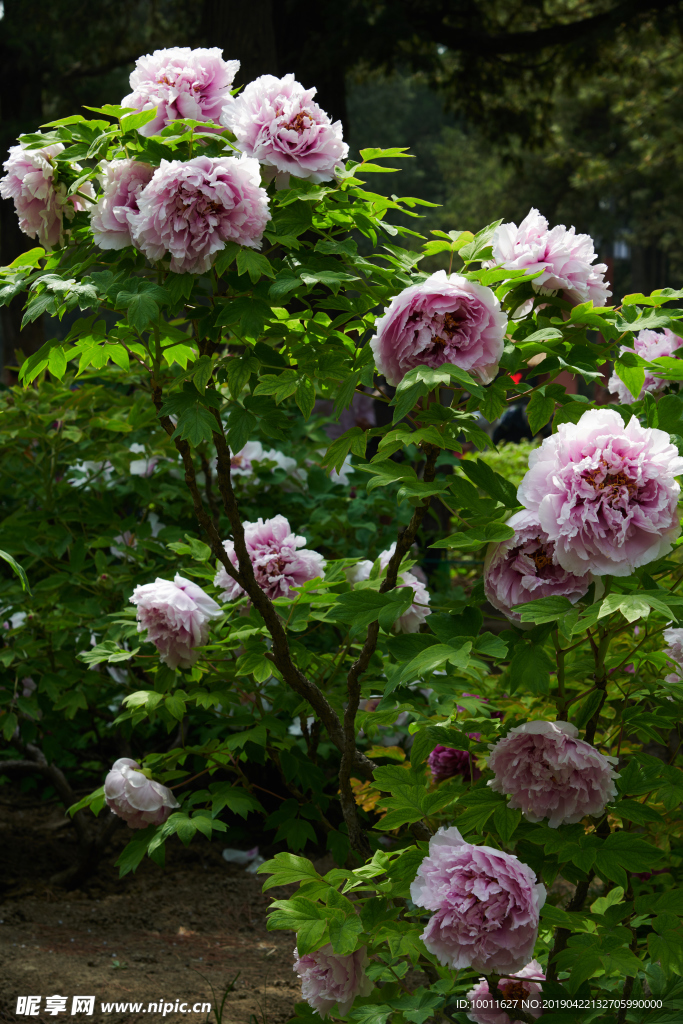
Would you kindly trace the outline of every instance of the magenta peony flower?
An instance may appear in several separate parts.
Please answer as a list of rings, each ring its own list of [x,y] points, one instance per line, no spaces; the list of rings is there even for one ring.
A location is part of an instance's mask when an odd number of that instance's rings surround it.
[[[174,670],[179,667],[188,669],[197,660],[198,654],[193,649],[206,644],[208,636],[208,622],[222,614],[219,605],[196,584],[176,574],[173,581],[157,578],[154,583],[137,586],[129,600],[137,606],[138,632],[147,631],[147,639],[156,646],[160,654],[160,660]]]
[[[130,214],[129,221],[134,244],[152,261],[171,255],[170,270],[175,273],[205,273],[210,268],[215,253],[223,248],[228,241],[259,249],[263,233],[270,216],[267,193],[260,186],[260,175],[257,161],[247,158],[200,156],[188,161],[162,161],[149,183],[137,196],[139,212]]]
[[[385,376],[390,385],[397,385],[408,371],[420,365],[436,368],[445,363],[451,363],[478,376],[486,385],[495,378],[503,351],[508,318],[500,309],[499,301],[490,289],[456,274],[448,275],[441,269],[422,283],[410,286],[393,298],[383,317],[375,323],[376,335],[370,342],[378,371]]]
[[[400,633],[411,633],[418,632],[421,625],[431,613],[429,607],[430,595],[426,587],[424,574],[420,567],[414,567],[411,571],[401,572],[398,578],[403,582],[398,582],[396,589],[401,589],[407,586],[412,588],[414,592],[414,600],[405,613],[397,618],[393,627],[394,631]],[[369,560],[362,560],[347,571],[347,579],[352,585],[368,579],[374,563]],[[380,553],[380,570],[384,570],[395,551],[397,543],[393,542],[390,548]]]
[[[575,824],[588,815],[601,815],[605,807],[618,794],[613,780],[618,777],[612,767],[619,759],[604,756],[591,745],[577,738],[578,730],[574,725],[564,722],[533,721],[514,728],[507,735],[492,745],[488,765],[496,777],[488,783],[494,791],[510,796],[509,808],[519,808],[529,821],[538,822],[547,817],[550,828],[556,828],[561,824]]]
[[[528,471],[517,490],[520,503],[536,514],[543,529],[555,546],[555,558],[561,567],[580,577],[587,572],[628,576],[637,568],[667,554],[681,531],[676,509],[680,488],[674,477],[683,473],[683,461],[665,431],[643,427],[634,416],[626,426],[617,411],[604,408],[586,411],[577,424],[560,424],[557,433],[545,439],[539,448],[531,452]]]
[[[517,1007],[534,1018],[539,1018],[543,1011],[540,986],[537,982],[546,980],[540,964],[533,960],[511,978],[501,978],[497,985],[506,1000],[517,1000]],[[507,1024],[518,1019],[512,1010],[507,1012],[499,1008],[499,1003],[491,995],[486,978],[480,978],[478,984],[467,993],[471,1006],[466,1015],[475,1024]]]
[[[576,234],[575,228],[558,225],[549,230],[547,220],[533,207],[518,227],[515,223],[502,224],[495,231],[493,238],[493,259],[488,266],[501,265],[511,270],[524,270],[530,273],[542,271],[531,283],[534,290],[543,295],[561,291],[567,300],[580,303],[590,300],[598,307],[605,305],[607,298],[612,294],[603,277],[608,267],[604,264],[593,264],[596,258],[591,237],[585,234]]]
[[[619,355],[632,351],[648,361],[661,357],[672,357],[677,349],[683,346],[683,339],[667,329],[660,333],[652,330],[642,330],[633,338],[633,347],[621,346]],[[621,379],[613,372],[608,384],[608,388],[611,393],[617,395],[619,400],[623,404],[631,404],[641,398],[647,393],[656,394],[665,388],[669,382],[657,377],[646,369],[644,383],[638,396],[633,396]]]
[[[318,552],[305,548],[306,538],[293,534],[287,518],[278,515],[271,519],[243,523],[247,548],[254,570],[256,581],[263,591],[273,600],[279,597],[292,596],[295,588],[316,577],[324,578],[325,560]],[[222,596],[224,600],[231,601],[242,595],[244,591],[228,574],[222,565],[216,573],[213,583],[223,591]],[[238,562],[233,541],[226,540],[224,547],[232,564],[237,568]]]
[[[289,174],[317,183],[330,180],[348,155],[348,145],[343,142],[341,121],[333,122],[314,100],[316,88],[305,90],[291,73],[279,79],[271,75],[263,75],[248,84],[244,90],[224,112],[222,122],[235,134],[239,148],[249,156],[256,158],[264,165],[266,180],[271,180],[277,173],[279,186],[287,187]]]
[[[663,631],[663,638],[667,644],[664,652],[667,657],[674,663],[675,671],[665,677],[665,681],[671,683],[679,683],[683,682],[683,628],[669,628]]]
[[[221,116],[232,101],[229,91],[241,63],[237,60],[222,60],[222,48],[207,48],[171,47],[140,57],[130,77],[131,93],[120,102],[122,106],[140,111],[157,109],[157,116],[138,130],[145,136],[154,136],[173,120],[188,119],[219,124]]]
[[[473,781],[480,777],[481,773],[470,758],[469,752],[455,748],[443,746],[438,744],[428,757],[428,763],[434,782],[438,783],[461,773],[467,781]],[[463,691],[462,697],[474,697],[486,703],[490,702],[489,698]],[[501,711],[491,711],[489,716],[493,719],[502,719],[505,714]],[[481,733],[467,733],[469,738],[476,741],[480,740]],[[460,705],[456,705],[457,712],[466,712],[466,708]]]
[[[138,763],[129,758],[120,758],[114,763],[105,780],[104,791],[107,804],[114,813],[125,820],[131,829],[143,829],[152,824],[159,825],[164,823],[179,804],[167,787],[146,777]]]
[[[102,249],[120,249],[133,244],[130,231],[130,216],[138,212],[138,196],[151,179],[153,174],[153,169],[150,165],[130,159],[103,162],[101,179],[104,190],[91,213],[91,224],[95,244]]]
[[[548,596],[566,596],[573,604],[585,595],[592,580],[590,572],[578,577],[558,564],[555,554],[555,546],[541,526],[535,513],[523,510],[514,514],[506,523],[516,530],[513,537],[499,543],[491,543],[487,550],[484,567],[484,589],[488,601],[511,621],[517,624],[521,623],[521,613],[512,611],[513,606]]]
[[[64,146],[59,143],[39,149],[28,150],[21,144],[11,147],[8,158],[3,165],[6,174],[0,181],[0,196],[5,199],[13,199],[21,230],[30,237],[37,238],[41,245],[47,249],[62,244],[63,217],[73,218],[74,212],[85,208],[78,196],[67,196],[65,183],[54,181],[55,167],[51,158],[64,150]],[[87,182],[80,187],[83,192],[94,197],[91,184]],[[72,164],[72,169],[81,170],[79,164]]]
[[[432,773],[433,781],[437,783],[462,774],[467,781],[478,778],[481,774],[476,767],[471,772],[470,752],[438,744],[428,756],[428,765]],[[479,734],[471,734],[471,738],[479,738]]]
[[[539,913],[546,897],[545,887],[536,881],[533,871],[514,855],[483,846],[476,846],[464,841],[456,827],[442,828],[430,839],[428,856],[422,861],[411,887],[411,898],[415,904],[434,912],[421,937],[429,951],[437,957],[442,965],[457,969],[468,966],[481,973],[509,973],[520,970],[531,960],[538,931]]]
[[[337,1004],[339,1014],[344,1016],[350,1011],[356,996],[368,996],[374,987],[366,972],[366,966],[368,962],[367,948],[363,947],[350,955],[344,956],[335,954],[330,943],[317,951],[300,957],[296,947],[294,951],[295,959],[294,970],[302,981],[302,997],[324,1019]]]

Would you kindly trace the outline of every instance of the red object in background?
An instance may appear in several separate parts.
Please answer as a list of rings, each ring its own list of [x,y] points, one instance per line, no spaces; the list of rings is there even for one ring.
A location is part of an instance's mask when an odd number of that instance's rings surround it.
[[[520,383],[523,377],[523,372],[517,372],[509,375],[513,382],[516,384]]]

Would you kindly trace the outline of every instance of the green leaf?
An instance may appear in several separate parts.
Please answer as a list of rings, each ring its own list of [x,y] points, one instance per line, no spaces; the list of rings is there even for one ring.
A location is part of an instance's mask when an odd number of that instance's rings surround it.
[[[338,473],[350,451],[360,457],[364,457],[367,443],[367,433],[361,427],[355,426],[343,434],[329,446],[322,461],[322,467],[334,468]]]
[[[619,816],[638,825],[646,825],[650,822],[663,822],[662,815],[647,805],[633,800],[622,800],[617,803],[614,813]]]
[[[213,370],[213,362],[210,356],[203,355],[192,368],[193,370],[192,380],[194,385],[199,393],[204,394],[208,382],[211,378]]]
[[[157,832],[157,826],[151,825],[136,834],[135,838],[130,840],[117,859],[116,864],[120,870],[120,877],[123,877],[131,871],[135,871],[143,859],[147,852],[150,841],[154,838]]]
[[[521,820],[522,815],[520,809],[512,809],[505,805],[499,805],[495,810],[493,816],[493,824],[503,844],[508,845],[510,840]]]
[[[645,618],[649,616],[651,606],[647,599],[635,592],[634,594],[610,594],[601,603],[598,620],[619,611],[630,624],[641,618]]]
[[[583,729],[588,722],[601,705],[603,698],[603,692],[596,690],[590,694],[575,707],[572,716],[572,723],[579,729]]]
[[[555,402],[553,398],[542,395],[540,391],[536,391],[532,396],[527,407],[527,417],[531,431],[534,436],[548,423],[553,414],[555,407]]]
[[[211,815],[215,817],[226,805],[230,811],[246,819],[248,814],[253,811],[265,811],[256,797],[241,787],[225,782],[223,783],[212,783],[209,787],[212,797]]]
[[[520,688],[524,691],[534,694],[548,693],[550,684],[550,671],[554,668],[553,663],[542,647],[529,641],[521,641],[516,644],[509,669],[510,687],[512,692]]]
[[[391,1006],[384,1004],[379,1005],[373,1004],[355,1008],[351,1011],[349,1019],[356,1024],[386,1024],[390,1015],[394,1012]]]
[[[40,247],[35,247],[19,255],[13,262],[9,264],[9,268],[32,267],[38,267],[40,261],[46,254],[44,249]]]
[[[126,650],[118,646],[116,642],[110,640],[104,641],[90,649],[79,652],[77,656],[79,660],[90,666],[94,666],[103,662],[114,663],[120,663],[131,659],[140,650],[139,646],[132,650]]]
[[[606,896],[597,898],[590,906],[591,913],[600,915],[604,915],[607,909],[623,901],[624,894],[625,890],[620,886],[615,886]]]
[[[273,887],[312,880],[319,881],[321,878],[311,862],[307,859],[288,852],[279,852],[272,859],[259,866],[257,870],[257,874],[268,874],[272,876],[264,882],[263,888],[264,892]]]
[[[139,332],[144,331],[150,323],[157,320],[159,315],[159,308],[156,301],[146,292],[134,294],[121,291],[117,297],[117,304],[124,303],[127,307],[127,319],[130,325]]]
[[[185,701],[181,693],[177,691],[167,695],[164,702],[166,708],[173,718],[179,721],[184,717],[186,709]]]
[[[137,130],[154,119],[157,115],[156,107],[150,110],[143,110],[132,114],[124,115],[121,119],[121,127],[124,132]]]
[[[479,488],[501,503],[507,508],[513,509],[518,508],[520,504],[515,486],[511,482],[495,471],[485,462],[480,459],[473,460],[468,458],[460,460],[459,467],[466,476]]]
[[[386,629],[406,610],[406,600],[409,605],[412,601],[412,592],[410,588],[405,587],[382,594],[377,591],[356,589],[347,594],[343,594],[338,597],[333,609],[335,618],[350,625],[353,629],[362,629],[375,620],[380,620],[380,624]]]
[[[32,597],[32,594],[27,575],[23,567],[8,553],[0,549],[0,558],[10,565],[14,572],[20,579],[22,590],[26,592]]]
[[[228,360],[225,368],[227,373],[230,392],[232,398],[237,398],[240,394],[254,372],[258,370],[259,364],[257,359],[252,354],[246,354],[240,357],[235,357]]]
[[[2,733],[5,740],[9,742],[13,736],[18,724],[18,720],[17,715],[13,712],[7,712],[2,715]]]
[[[473,550],[492,542],[497,543],[508,539],[514,535],[514,529],[503,522],[493,522],[481,526],[477,526],[466,532],[458,532],[431,544],[429,548],[460,548]]]
[[[566,597],[550,596],[514,606],[513,610],[519,612],[522,622],[528,622],[538,624],[555,621],[574,607]]]
[[[309,418],[313,410],[316,399],[315,385],[309,377],[304,376],[299,378],[299,382],[294,395],[295,401],[301,412],[305,420]]]
[[[330,938],[335,953],[344,956],[351,954],[354,950],[359,936],[363,930],[362,919],[353,911],[351,916],[344,918],[333,918],[329,923]]]
[[[247,273],[254,284],[258,282],[262,276],[266,276],[270,278],[275,278],[275,272],[269,260],[262,254],[250,248],[241,248],[237,254],[237,268],[240,275]]]
[[[472,640],[463,638],[456,638],[449,644],[438,644],[431,646],[419,654],[403,667],[399,677],[401,681],[414,680],[418,677],[436,669],[444,663],[452,664],[455,668],[464,669],[469,664],[472,647]]]
[[[639,397],[645,381],[645,368],[642,360],[633,352],[625,351],[615,360],[614,367],[615,372],[620,379],[626,386],[631,394],[632,398],[635,400]]]
[[[227,421],[227,442],[232,452],[239,452],[247,442],[257,423],[256,417],[241,405],[235,404],[231,409]]]
[[[222,276],[229,267],[242,248],[236,242],[230,241],[225,243],[224,247],[218,254],[214,264],[214,268],[218,276]]]

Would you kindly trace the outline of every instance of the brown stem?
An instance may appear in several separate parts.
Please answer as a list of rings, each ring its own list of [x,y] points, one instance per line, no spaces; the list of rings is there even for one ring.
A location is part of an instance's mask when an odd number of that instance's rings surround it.
[[[558,928],[555,934],[555,939],[552,951],[548,959],[547,980],[557,982],[558,967],[557,969],[556,958],[566,947],[571,931],[565,928]],[[585,880],[578,883],[574,895],[565,909],[569,912],[582,910],[592,881],[596,874],[592,870]]]
[[[507,1001],[507,996],[498,988],[499,976],[493,974],[486,977],[485,975],[490,995],[500,1003],[502,1009],[503,1002]],[[519,1008],[511,1010],[515,1017],[508,1015],[509,1021],[521,1021],[525,1024],[535,1024],[535,1018]]]
[[[357,807],[350,781],[354,765],[354,756],[357,752],[355,720],[361,697],[361,677],[366,670],[376,649],[379,633],[379,623],[377,619],[369,625],[364,645],[358,658],[351,667],[347,676],[347,703],[344,715],[344,742],[339,775],[341,806],[348,828],[352,847],[364,856],[370,856],[370,849],[358,817]],[[379,588],[380,594],[395,589],[401,562],[413,544],[421,523],[430,505],[430,496],[417,506],[409,524],[398,536],[395,550],[388,563],[385,577]],[[432,445],[425,445],[427,460],[423,477],[424,482],[430,483],[435,479],[436,463],[440,449]]]
[[[208,503],[211,510],[212,518],[216,529],[218,529],[220,520],[220,513],[213,489],[212,473],[209,461],[205,454],[201,452],[200,458],[205,479],[205,490]]]
[[[272,639],[272,652],[265,654],[276,666],[286,683],[301,697],[309,702],[327,730],[331,740],[341,752],[344,748],[344,735],[339,717],[321,690],[304,675],[293,662],[285,630],[273,604],[255,580],[253,568],[246,546],[243,527],[231,482],[230,467],[230,453],[217,410],[213,410],[216,422],[213,438],[217,453],[218,470],[217,477],[224,508],[231,525],[235,552],[237,556],[239,569],[235,569],[227,555],[215,526],[205,509],[198,487],[189,443],[178,438],[172,438],[174,427],[169,417],[159,415],[159,420],[181,455],[185,470],[185,479],[192,498],[197,520],[209,539],[213,554],[221,563],[230,577],[245,591],[264,620]],[[376,764],[357,750],[352,768],[370,780]],[[162,387],[153,379],[152,384],[154,404],[160,413],[162,404]]]
[[[596,644],[589,631],[587,631],[590,639],[595,661],[595,672],[594,677],[595,687],[601,695],[599,704],[586,726],[584,741],[593,744],[600,713],[606,701],[607,679],[607,672],[605,664],[605,659],[609,646],[611,636],[609,631],[599,634],[599,642]],[[608,578],[605,595],[609,592],[611,578]]]

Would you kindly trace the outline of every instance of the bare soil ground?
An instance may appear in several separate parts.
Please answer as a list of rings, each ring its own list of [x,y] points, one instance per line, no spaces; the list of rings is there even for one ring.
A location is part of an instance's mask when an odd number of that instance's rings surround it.
[[[76,839],[60,805],[41,805],[4,787],[0,793],[0,880],[5,888],[0,908],[0,1023],[11,1024],[72,1019],[111,1024],[149,1024],[162,1019],[169,1024],[217,1024],[213,988],[219,1002],[232,982],[226,1001],[221,1024],[284,1024],[293,1016],[294,1006],[301,998],[298,979],[292,969],[293,934],[266,931],[265,918],[270,896],[285,894],[274,890],[265,896],[261,893],[262,879],[222,860],[222,842],[199,840],[186,849],[178,842],[168,843],[165,869],[145,860],[135,873],[120,879],[114,862],[131,834],[125,827],[117,831],[96,875],[76,891],[51,887],[47,879],[74,859]],[[16,1015],[18,996],[42,995],[38,1016]],[[95,1012],[71,1014],[74,995],[95,996]],[[45,996],[68,996],[66,1010],[56,1014],[45,1013]],[[104,1013],[102,1003],[138,1003],[145,1010],[113,1009]],[[173,1003],[173,1010],[164,1013],[147,1008],[152,1003]],[[212,1003],[212,1012],[191,1012],[194,1003]],[[189,1012],[175,1012],[176,1000],[189,1004]],[[320,863],[323,872],[333,864]]]

